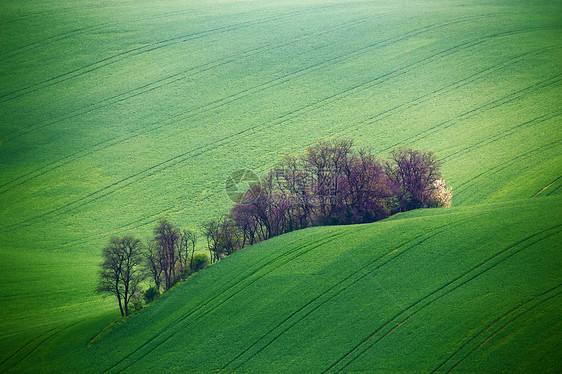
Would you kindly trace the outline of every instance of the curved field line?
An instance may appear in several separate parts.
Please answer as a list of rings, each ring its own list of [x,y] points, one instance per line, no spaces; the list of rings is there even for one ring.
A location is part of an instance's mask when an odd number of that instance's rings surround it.
[[[80,76],[113,64],[129,57],[136,56],[173,45],[203,38],[212,35],[220,34],[267,23],[281,20],[299,15],[332,7],[336,5],[334,5],[305,10],[289,12],[279,16],[273,16],[267,17],[257,20],[246,21],[231,25],[223,26],[212,29],[174,37],[127,50],[102,59],[95,62],[48,79],[38,83],[1,95],[0,96],[0,103],[6,102],[37,91],[46,87],[49,87]]]
[[[541,237],[530,243],[526,244],[519,249],[509,252],[513,248],[547,232],[559,228],[562,224],[559,224],[531,235],[500,251],[466,272],[450,281],[423,297],[414,302],[403,311],[398,313],[378,328],[327,368],[323,373],[330,371],[351,355],[355,353],[354,357],[350,359],[336,371],[342,371],[354,361],[365,353],[376,344],[402,325],[418,313],[434,302],[471,281],[524,250],[541,241],[555,235],[559,234],[562,230],[555,231],[554,233]],[[487,268],[483,270],[481,268],[504,254],[505,256]],[[374,341],[372,339],[386,328],[390,328],[392,323],[392,328]],[[482,271],[465,280],[461,280],[477,270],[482,270]],[[431,297],[435,297],[423,305],[421,303]],[[457,281],[462,281],[450,288],[447,288]],[[401,321],[398,320],[411,312],[413,312]],[[422,305],[419,309],[413,310],[417,305]],[[442,290],[442,294],[437,294]]]
[[[224,66],[242,59],[248,58],[261,52],[266,52],[281,48],[318,36],[336,32],[345,28],[366,22],[366,18],[362,18],[325,31],[297,38],[290,41],[276,44],[270,43],[251,49],[227,56],[223,58],[200,64],[185,70],[167,76],[124,92],[91,104],[83,108],[65,114],[53,120],[30,125],[23,128],[14,130],[12,133],[4,134],[6,141],[13,141],[32,132],[90,113],[144,94],[212,70],[218,67]],[[218,100],[213,101],[188,112],[201,110],[206,107],[217,108],[211,106],[231,98],[247,93],[253,89],[263,86],[283,78],[288,78],[292,75],[290,73],[256,86],[222,98]],[[17,131],[18,135],[11,135]],[[207,112],[207,111],[196,113],[199,114]],[[238,96],[235,100],[241,99]]]
[[[503,170],[507,168],[513,164],[520,159],[528,156],[538,151],[540,151],[544,148],[549,148],[554,145],[558,143],[562,142],[562,139],[559,139],[541,146],[519,155],[499,164],[480,173],[471,178],[468,179],[456,187],[457,194],[466,190],[472,184],[476,182],[476,180],[487,174],[492,173],[496,173]]]
[[[1,362],[0,363],[0,367],[1,367],[8,361],[14,357],[21,351],[36,340],[56,329],[57,328],[52,328],[38,335],[31,339],[21,346],[14,352],[6,358]]]
[[[36,345],[28,352],[8,368],[5,371],[11,370],[28,357],[34,352],[43,344],[48,340],[54,336],[71,327],[81,322],[82,321],[78,321],[59,329],[42,340]],[[52,329],[47,332],[49,332],[55,329]],[[18,350],[18,352],[23,348],[23,347]],[[41,335],[40,336],[47,334],[45,333]]]
[[[100,5],[102,4],[94,5],[90,4],[86,5],[83,4],[79,6],[75,3],[72,5],[67,7],[54,10],[46,11],[42,11],[28,14],[15,18],[4,20],[2,20],[2,26],[7,24],[12,23],[31,18],[49,15],[53,15],[59,13],[59,14],[68,12],[72,12],[74,13],[78,10],[108,8],[114,4],[106,5]]]
[[[547,113],[540,116],[524,122],[503,131],[489,138],[485,139],[473,144],[468,147],[461,149],[442,158],[440,161],[445,161],[455,157],[461,154],[466,153],[473,149],[484,145],[488,145],[506,137],[512,135],[517,132],[518,129],[527,127],[530,125],[534,125],[539,124],[545,122],[562,115],[562,111],[557,111],[553,112]],[[537,194],[541,192],[540,190]]]
[[[365,52],[371,48],[385,46],[404,40],[436,28],[444,27],[476,18],[488,17],[488,15],[477,17],[473,17],[466,19],[460,19],[441,24],[435,24],[411,31],[370,45],[307,67],[271,80],[261,84],[209,103],[193,111],[193,113],[188,115],[182,114],[174,116],[167,122],[174,123],[173,120],[185,120],[221,107],[236,101],[251,94],[255,94],[286,82],[307,72],[317,70],[329,64],[340,62],[356,57],[357,54]],[[9,190],[6,186],[33,173],[33,176],[16,185],[19,186],[31,179],[35,178],[69,163],[79,158],[84,157],[97,151],[148,133],[168,125],[160,125],[151,128],[146,131],[141,131],[135,134],[119,139],[115,138],[105,140],[94,145],[85,150],[64,157],[33,171],[18,177],[13,180],[3,184],[0,188],[4,188],[0,193],[1,194]],[[352,89],[358,88],[372,83],[376,83],[389,74],[385,74],[356,87],[352,87]],[[84,113],[81,113],[71,117],[72,118],[89,112],[89,110]],[[59,122],[58,120],[44,126]],[[400,69],[390,72],[397,73]],[[119,102],[129,98],[126,98],[116,101]],[[115,139],[117,140],[111,144],[110,142]],[[58,166],[59,161],[64,163]],[[141,92],[134,95],[135,96],[145,92]],[[34,174],[42,170],[39,174]],[[365,88],[372,88],[368,86]]]
[[[469,279],[446,291],[442,294],[433,299],[411,314],[406,318],[397,324],[390,330],[367,347],[348,362],[341,368],[338,371],[342,370],[384,338],[405,323],[411,318],[431,304],[442,297],[483,274],[514,255],[544,239],[562,232],[558,231],[553,234],[549,235],[523,247],[515,252],[507,256],[487,269]],[[414,303],[405,311],[407,311],[421,301],[433,295],[438,291],[443,289],[452,283],[470,273],[486,263],[482,263],[475,268],[466,273],[449,283]],[[386,325],[392,321],[397,320],[401,313],[400,313],[380,328],[367,339],[367,341],[383,329]],[[525,241],[533,236],[538,235],[561,225],[559,225],[528,237]],[[513,246],[497,254],[495,257],[521,243],[521,241]],[[365,343],[365,341],[358,345],[355,349]],[[494,258],[491,258],[485,262],[488,262]],[[328,369],[326,371],[330,370],[335,364]]]
[[[513,308],[496,319],[490,324],[481,330],[477,333],[470,339],[466,341],[446,359],[442,362],[434,369],[430,373],[434,373],[441,369],[445,365],[465,348],[479,337],[504,320],[509,316],[520,310],[527,305],[532,302],[544,296],[561,287],[562,283],[552,288],[535,296],[528,300]],[[550,296],[544,300],[540,301],[535,307],[541,303],[547,300],[560,294],[560,292],[552,296]],[[508,325],[504,325],[500,330],[507,326]],[[513,320],[508,323],[509,324],[513,322]],[[529,310],[533,309],[534,307],[530,309]],[[469,356],[467,355],[465,358]],[[460,363],[460,361],[456,364]]]
[[[85,149],[66,156],[15,178],[1,185],[0,195],[12,189],[22,185],[36,178],[70,163],[104,149],[149,133],[174,123],[174,119],[185,120],[215,110],[249,95],[262,91],[271,87],[262,87],[288,77],[292,74],[288,74],[253,87],[208,103],[190,111],[172,117],[163,124],[154,123],[151,128],[124,137],[107,139],[90,146]],[[151,86],[162,81],[194,71],[195,75],[216,67],[230,63],[238,59],[250,56],[260,51],[268,51],[298,42],[307,37],[303,37],[290,42],[272,46],[259,47],[218,61],[210,68],[205,64],[194,67],[188,70],[150,83],[91,105],[104,104],[91,109],[87,108],[77,111],[71,115],[43,124],[27,126],[30,130],[23,132],[7,140],[12,141],[31,132],[89,113],[143,94],[186,78],[182,77],[155,87]],[[341,26],[342,28],[364,22],[364,19]],[[337,31],[339,27],[316,35]],[[139,90],[140,92],[132,93]]]
[[[556,297],[562,295],[562,291],[556,294],[545,299],[541,301],[536,305],[525,311],[514,318],[506,324],[492,334],[484,340],[481,344],[476,347],[471,351],[464,357],[459,361],[452,366],[447,372],[447,373],[451,372],[455,368],[467,358],[480,348],[499,333],[509,326],[514,322],[524,315],[536,308],[540,306],[546,302],[550,301]]]
[[[558,177],[546,186],[531,196],[531,198],[534,198],[543,192],[550,187],[555,183],[562,178],[562,176],[560,176]]]
[[[146,215],[141,218],[123,224],[115,227],[113,229],[104,231],[105,235],[108,237],[116,236],[128,230],[136,230],[161,220],[162,217],[170,216],[171,214],[179,212],[184,209],[177,209],[176,204],[160,210]],[[96,240],[93,235],[88,235],[83,237],[69,240],[60,244],[60,248],[71,245],[81,245],[91,243]],[[194,200],[195,204],[199,200]]]
[[[83,6],[79,7],[73,6],[65,8],[54,10],[38,12],[33,13],[22,16],[16,18],[8,19],[3,19],[1,24],[5,25],[23,20],[30,18],[48,15],[51,15],[59,13],[63,13],[76,10],[76,8],[83,9],[94,8],[90,5],[86,5],[88,6]]]
[[[485,75],[503,68],[508,64],[518,63],[528,56],[535,56],[553,48],[547,48],[545,49],[540,49],[528,52],[512,57],[508,60],[494,66],[481,71],[452,84],[412,100],[408,103],[402,104],[379,114],[374,117],[381,117],[384,113],[388,115],[383,118],[389,117],[397,112],[388,114],[389,113],[400,108],[400,112],[407,109],[404,106],[408,105],[408,108],[412,107],[431,98],[431,96],[441,95],[442,94],[463,86],[478,79],[482,79]],[[533,122],[537,123],[545,121],[558,116],[561,112],[555,112],[537,118],[514,127],[509,130],[510,131],[522,126],[527,125]],[[64,245],[77,242],[83,243],[87,243],[89,239],[79,239],[63,244]],[[460,150],[442,159],[442,161],[447,159],[470,148],[470,147]],[[119,228],[124,228],[139,222],[139,220],[125,224]],[[157,217],[155,219],[144,224],[144,226],[157,220]],[[171,209],[172,208],[167,208],[159,213],[161,213]],[[478,143],[478,145],[484,142],[489,140],[485,140]],[[505,133],[501,137],[509,135]],[[7,190],[0,191],[1,194]],[[470,146],[475,147],[476,145]]]
[[[318,239],[311,243],[303,244],[283,253],[260,266],[242,279],[238,280],[226,289],[210,299],[177,318],[174,321],[163,328],[151,338],[139,346],[132,352],[119,360],[110,367],[104,370],[104,373],[112,370],[121,364],[158,338],[163,338],[154,347],[149,348],[147,352],[143,353],[136,359],[129,363],[119,371],[123,371],[138,361],[174,336],[180,329],[179,324],[183,323],[189,317],[195,315],[194,319],[186,322],[188,324],[181,327],[184,328],[194,323],[216,309],[236,295],[241,292],[267,275],[294,260],[318,247],[326,244],[349,234],[346,233],[336,232],[330,236]],[[162,337],[164,333],[170,333],[167,337]],[[230,295],[226,295],[229,291],[233,291]],[[210,304],[216,300],[215,306]],[[221,296],[225,296],[225,298],[218,300]],[[194,314],[201,311],[199,315]],[[286,256],[292,256],[287,259]],[[263,274],[259,274],[261,270]],[[209,307],[205,310],[208,305]]]
[[[391,79],[394,74],[404,74],[404,68],[399,68],[385,74],[367,82],[367,83],[358,84],[339,93],[331,95],[311,104],[306,105],[290,112],[284,114],[274,120],[245,129],[241,131],[224,137],[216,141],[211,145],[201,146],[161,162],[104,187],[90,194],[42,214],[20,222],[4,228],[9,229],[23,225],[29,226],[30,222],[58,212],[64,209],[68,208],[72,210],[105,196],[164,170],[207,152],[220,146],[218,143],[232,143],[236,137],[251,133],[261,127],[269,125],[269,127],[278,126],[298,116],[300,112],[320,108],[326,105],[332,101],[336,101],[363,87],[369,88],[386,80]],[[137,180],[126,184],[105,194],[88,201],[73,208],[71,206],[118,185],[131,179],[140,176],[145,173],[149,173]],[[209,148],[197,154],[194,153],[205,148]],[[421,59],[421,61],[428,61],[431,57]],[[160,169],[154,173],[153,169]],[[447,49],[450,50],[455,49],[455,47]],[[166,163],[171,165],[164,166]],[[441,54],[441,51],[435,55]]]
[[[208,36],[236,30],[246,27],[283,19],[303,12],[292,12],[281,16],[274,16],[268,17],[255,21],[247,21],[232,25],[223,26],[212,29],[174,37],[127,50],[102,59],[84,66],[20,89],[0,95],[0,103],[10,101],[27,94],[35,92],[42,88],[49,87],[94,71],[106,66],[113,64],[131,56],[136,56],[172,45],[202,38]]]
[[[372,125],[381,120],[385,119],[421,104],[430,100],[468,85],[486,77],[490,74],[506,68],[507,66],[519,63],[529,57],[533,57],[550,51],[555,49],[555,45],[550,47],[541,48],[517,55],[511,57],[501,62],[448,85],[418,97],[412,100],[376,114],[369,117],[348,127],[348,129],[361,125]],[[383,149],[388,150],[398,145],[398,143],[393,146]],[[341,133],[346,134],[345,130]]]
[[[415,30],[371,45],[327,60],[322,62],[270,80],[264,83],[214,101],[193,111],[194,113],[186,115],[182,114],[174,116],[168,122],[173,123],[173,119],[185,120],[196,116],[219,108],[236,101],[250,94],[255,94],[286,82],[309,71],[313,71],[318,69],[331,63],[340,62],[353,58],[358,54],[363,52],[367,49],[378,46],[383,46],[391,44],[398,41],[403,40],[433,28],[444,27],[450,24],[464,21],[464,19],[459,20],[438,25],[434,25]],[[108,147],[164,127],[166,125],[160,125],[125,138],[119,139],[114,143],[108,145],[100,149],[104,149]],[[76,156],[83,152],[78,152],[67,156],[32,172],[25,175],[26,176],[51,165],[69,158],[73,161]],[[80,157],[94,153],[103,145],[114,139],[108,139],[97,144],[87,149],[92,151]],[[22,177],[21,176],[0,186],[4,187],[9,184]],[[367,84],[382,78],[378,77],[366,83]],[[5,188],[0,194],[6,192]],[[59,168],[57,166],[52,169]],[[37,176],[45,174],[41,173]],[[305,107],[300,109],[307,109]]]
[[[120,180],[90,194],[47,212],[4,228],[6,230],[23,225],[28,226],[35,220],[40,219],[67,208],[69,209],[60,214],[64,214],[73,209],[81,207],[89,203],[99,199],[139,181],[185,161],[191,157],[196,157],[209,151],[208,149],[192,156],[193,153],[206,147],[202,146],[179,155],[143,170]],[[319,107],[326,105],[329,100],[340,99],[342,95],[348,93],[366,85],[364,83],[323,99],[313,104],[309,104],[294,111],[286,114],[278,118],[279,120],[285,116],[295,115],[299,112],[320,106]],[[131,179],[139,176],[145,173],[149,173],[145,176],[141,176],[138,180],[130,182],[118,188],[79,205],[75,207],[70,207],[73,205],[94,196],[103,191],[107,190]],[[228,140],[233,141],[233,137],[245,134],[265,125],[264,124],[245,129],[242,131],[225,137],[214,143],[210,149],[214,149],[218,147],[217,143],[224,142]],[[402,70],[402,67],[384,75],[376,78],[368,83],[377,82],[374,84],[379,84],[383,78],[391,79],[387,77]],[[286,122],[292,118],[288,117],[271,126],[279,125]],[[453,21],[449,23],[431,27],[439,27],[460,21]],[[449,48],[447,51],[460,47],[460,46]],[[432,57],[428,57],[421,61],[425,61]],[[170,162],[172,165],[162,166]],[[440,52],[434,55],[442,54],[444,52]],[[473,44],[471,42],[462,44]],[[159,169],[155,172],[151,170]]]
[[[102,28],[104,24],[92,26],[79,28],[62,33],[49,37],[36,41],[20,47],[4,54],[4,55],[0,57],[0,61],[4,61],[8,59],[45,45],[47,45],[55,42],[73,37],[74,35],[78,35],[83,33],[87,31],[93,31]]]
[[[528,248],[537,243],[552,236],[559,234],[560,230],[537,240],[523,247],[501,259],[493,265],[469,279],[461,283],[439,295],[424,305],[419,309],[415,311],[406,318],[397,324],[390,330],[367,347],[343,366],[339,371],[342,370],[362,355],[376,344],[417,314],[431,304],[447,294],[453,291],[474,279],[485,273],[501,263],[525,249]],[[504,250],[480,265],[461,276],[443,286],[438,291],[445,288],[450,284],[470,273],[499,255],[516,246],[522,242],[519,242],[514,245]],[[532,237],[561,226],[560,224],[551,228],[535,234],[523,240],[524,241]],[[436,294],[436,291],[419,300],[416,304],[420,301]],[[381,327],[377,332],[383,329]]]
[[[562,74],[558,74],[551,77],[526,87],[522,89],[508,94],[500,98],[488,102],[480,106],[464,112],[454,118],[444,121],[428,129],[407,138],[400,142],[388,147],[382,150],[385,151],[394,148],[407,141],[411,143],[416,142],[429,136],[434,133],[448,128],[454,125],[460,120],[465,120],[479,114],[481,111],[494,109],[524,97],[530,93],[535,92],[562,81]]]
[[[446,224],[419,235],[401,244],[392,250],[376,258],[333,285],[303,305],[280,322],[259,338],[235,357],[225,364],[218,372],[224,371],[229,366],[253,348],[276,330],[308,307],[312,305],[323,296],[328,295],[326,299],[323,300],[283,330],[236,367],[230,371],[235,371],[262,351],[269,346],[286,332],[304,319],[327,302],[331,300],[366,277],[371,276],[373,272],[379,269],[404,253],[443,232],[445,227],[452,225],[453,223]],[[410,245],[398,253],[398,254],[372,269],[368,268],[380,260],[397,252],[406,245]],[[432,234],[412,245],[409,244],[429,234]],[[338,287],[342,287],[336,292],[329,295],[331,291]],[[361,275],[357,278],[353,279],[356,275]],[[348,284],[343,284],[349,280]]]
[[[550,196],[557,192],[561,187],[562,189],[562,184],[560,185],[553,190],[549,190],[547,194],[545,195]]]
[[[190,9],[191,10],[178,11],[174,11],[158,14],[159,15],[141,17],[124,23],[122,21],[116,22],[105,22],[68,31],[54,35],[35,41],[6,52],[0,56],[0,61],[4,61],[32,50],[38,48],[66,39],[70,38],[88,31],[95,31],[110,26],[121,26],[136,23],[141,21],[152,20],[162,18],[166,18],[183,14],[190,14],[194,11]]]
[[[237,281],[225,290],[224,290],[206,302],[194,308],[185,314],[177,318],[165,328],[161,329],[159,333],[137,348],[131,353],[122,359],[104,372],[111,370],[125,360],[166,332],[172,330],[172,328],[208,305],[213,301],[238,286],[242,287],[236,291],[225,299],[219,302],[217,306],[212,306],[210,310],[204,311],[202,315],[196,317],[196,320],[190,321],[189,325],[213,311],[240,292],[246,288],[259,280],[273,271],[312,250],[338,238],[345,235],[344,233],[337,233],[325,238],[320,238],[311,243],[307,243],[303,245],[299,246],[272,259],[263,265],[259,266],[253,271],[242,279]],[[284,259],[287,255],[296,253],[296,255],[262,274],[252,281],[249,281],[250,277],[257,274],[261,270],[263,270],[279,261]],[[168,336],[159,345],[170,339],[177,331]],[[158,347],[150,348],[150,352]],[[133,365],[138,359],[129,365]],[[246,284],[240,284],[247,281]],[[303,248],[304,250],[299,253]]]

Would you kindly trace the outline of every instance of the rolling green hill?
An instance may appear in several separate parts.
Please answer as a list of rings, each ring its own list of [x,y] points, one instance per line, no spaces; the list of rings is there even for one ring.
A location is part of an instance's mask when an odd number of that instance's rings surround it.
[[[63,337],[77,343],[64,352],[75,352],[115,315],[98,316],[115,307],[113,302],[93,295],[100,250],[111,235],[133,234],[146,237],[157,220],[167,215],[177,225],[196,228],[199,222],[224,212],[231,204],[223,189],[227,175],[240,167],[263,172],[285,154],[294,153],[322,138],[346,137],[384,157],[391,148],[403,145],[437,152],[445,179],[454,190],[453,210],[416,212],[372,226],[313,229],[279,238],[232,257],[203,273],[157,304],[137,318],[159,320],[149,331],[135,331],[136,343],[118,348],[127,332],[142,325],[135,318],[91,346],[77,366],[81,368],[97,353],[114,352],[125,368],[171,333],[169,341],[193,344],[188,331],[171,329],[176,318],[201,306],[201,314],[232,291],[236,280],[253,268],[259,275],[268,255],[289,261],[289,253],[341,234],[336,246],[327,242],[311,252],[303,273],[284,271],[305,262],[296,261],[271,280],[273,288],[252,288],[257,308],[271,314],[250,320],[237,303],[223,303],[230,324],[219,326],[220,317],[207,326],[194,314],[184,320],[200,328],[205,355],[195,349],[158,349],[158,360],[201,359],[201,371],[227,364],[219,355],[234,360],[226,370],[259,371],[271,362],[291,367],[289,356],[297,346],[286,343],[291,333],[259,351],[262,343],[280,331],[272,329],[304,303],[322,301],[322,279],[331,279],[366,265],[402,240],[417,249],[419,266],[442,265],[433,272],[419,270],[408,261],[386,264],[387,278],[376,278],[383,296],[364,304],[365,294],[340,292],[345,301],[326,301],[334,312],[305,325],[309,330],[288,330],[312,341],[297,347],[311,356],[309,366],[329,368],[335,353],[343,357],[332,369],[363,370],[376,351],[382,368],[415,362],[422,371],[442,361],[445,369],[475,349],[456,369],[487,362],[498,365],[522,351],[550,367],[543,353],[561,343],[541,327],[553,325],[551,309],[561,306],[554,287],[561,274],[554,267],[558,245],[559,197],[562,185],[561,78],[562,6],[558,0],[531,4],[521,1],[259,1],[116,1],[14,2],[0,0],[0,349],[0,368],[30,368],[41,355],[52,355]],[[415,318],[385,337],[394,315],[439,287],[455,287],[455,278],[495,253],[494,264],[512,251],[500,252],[513,244],[515,249],[529,245],[497,268],[499,280],[486,280],[494,271],[445,295],[419,312],[427,323]],[[491,338],[500,339],[493,352],[475,348],[507,321],[519,318]],[[426,335],[445,332],[443,350],[428,350]],[[417,237],[433,230],[437,242],[415,245]],[[316,277],[308,272],[324,265],[336,272]],[[395,349],[410,338],[412,346],[397,360]],[[353,262],[345,265],[321,255],[332,252]],[[271,309],[289,287],[292,301]],[[257,329],[253,335],[227,340],[250,326]],[[445,224],[454,225],[454,237],[436,228]],[[489,299],[508,287],[511,281],[520,286],[506,289],[504,299]],[[357,325],[341,322],[336,317],[348,313]],[[386,318],[391,322],[379,332],[371,329]],[[452,253],[468,253],[453,260],[442,262]],[[108,359],[94,368],[106,368],[115,363]],[[386,281],[399,288],[385,294]],[[491,308],[489,316],[481,313],[478,304]],[[529,279],[521,277],[521,269],[530,269]],[[384,335],[376,349],[366,349]],[[373,332],[373,338],[353,348]],[[462,310],[470,315],[463,325]],[[228,341],[228,351],[217,343]],[[432,300],[432,295],[411,311]],[[349,339],[345,344],[331,339]]]
[[[562,201],[560,196],[505,204],[409,212],[381,222],[365,225],[311,228],[280,236],[237,253],[195,275],[173,291],[166,294],[125,323],[91,341],[114,314],[50,330],[4,361],[0,369],[30,372],[260,372],[335,372],[339,371],[424,372],[456,370],[478,372],[502,371],[515,372],[557,372],[562,357],[559,348],[562,325],[558,313],[562,304]]]

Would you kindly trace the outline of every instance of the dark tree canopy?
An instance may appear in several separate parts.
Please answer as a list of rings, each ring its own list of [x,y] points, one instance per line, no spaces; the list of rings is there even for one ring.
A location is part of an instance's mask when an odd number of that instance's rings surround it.
[[[441,178],[439,167],[439,163],[434,153],[430,152],[424,152],[407,148],[402,148],[391,151],[391,160],[387,164],[387,173],[392,183],[392,187],[399,201],[401,210],[405,211],[430,206],[433,195],[434,182]]]
[[[185,229],[181,230],[175,226],[166,219],[161,219],[153,230],[154,236],[150,241],[143,252],[144,262],[143,270],[146,277],[151,280],[158,295],[161,291],[167,291],[179,280],[188,276],[193,272],[200,270],[195,268],[193,264],[197,241],[197,234],[190,230]]]
[[[306,150],[304,154],[284,157],[267,175],[260,186],[251,186],[240,202],[233,207],[225,222],[232,219],[235,228],[239,231],[238,238],[239,249],[284,233],[316,225],[365,223],[383,219],[397,212],[424,207],[443,206],[450,204],[450,191],[440,179],[439,164],[434,153],[404,148],[392,151],[390,161],[382,162],[366,150],[355,151],[351,140],[336,139],[320,142]],[[205,226],[204,234],[209,240],[209,250],[214,253],[233,251],[220,247],[221,225],[212,220]]]

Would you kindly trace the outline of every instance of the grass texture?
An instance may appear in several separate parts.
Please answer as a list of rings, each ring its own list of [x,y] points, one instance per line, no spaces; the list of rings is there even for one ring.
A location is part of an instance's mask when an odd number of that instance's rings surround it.
[[[19,351],[4,360],[0,369],[17,372],[257,372],[418,372],[557,372],[562,357],[558,347],[562,327],[558,312],[562,304],[562,247],[562,209],[548,209],[562,206],[560,196],[509,204],[410,212],[378,223],[352,226],[311,228],[280,236],[237,253],[188,279],[124,323],[100,334],[101,329],[117,314],[105,315],[52,329],[30,341]]]
[[[196,228],[199,222],[224,212],[232,204],[224,191],[224,181],[231,172],[244,167],[263,173],[284,155],[298,152],[320,139],[345,136],[383,156],[392,148],[404,145],[436,152],[443,165],[444,178],[454,190],[453,206],[476,217],[487,206],[512,206],[512,201],[539,200],[546,218],[559,206],[556,196],[562,191],[561,112],[562,8],[559,1],[532,3],[520,1],[259,1],[116,1],[14,2],[0,0],[0,325],[0,361],[9,366],[18,355],[55,333],[83,318],[94,318],[114,307],[113,300],[103,300],[93,294],[100,251],[111,235],[132,234],[147,237],[156,221],[165,216],[180,226]],[[343,370],[362,370],[359,364],[374,351],[368,350]],[[332,368],[338,368],[368,346],[362,345]],[[537,224],[522,216],[517,231]],[[513,241],[514,235],[497,230],[498,240]],[[410,294],[406,293],[399,305],[407,306]],[[467,365],[477,352],[458,365]],[[330,360],[313,361],[321,367]],[[462,248],[462,240],[449,245]],[[497,355],[506,355],[499,346]]]

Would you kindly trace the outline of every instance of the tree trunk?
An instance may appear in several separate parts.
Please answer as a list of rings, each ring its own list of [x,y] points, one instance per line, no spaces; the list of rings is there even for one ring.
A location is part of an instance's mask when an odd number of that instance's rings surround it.
[[[121,314],[121,316],[125,316],[124,309],[123,311],[122,301],[119,293],[115,296],[117,296],[118,301]]]

